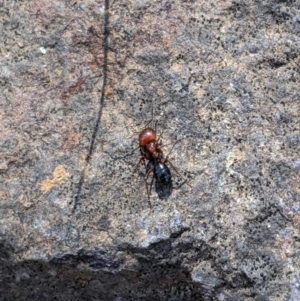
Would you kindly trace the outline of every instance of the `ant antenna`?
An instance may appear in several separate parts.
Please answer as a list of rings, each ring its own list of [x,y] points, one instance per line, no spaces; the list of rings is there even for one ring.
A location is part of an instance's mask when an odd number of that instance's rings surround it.
[[[150,120],[145,124],[144,128],[146,128],[152,121],[152,129],[153,127],[153,100],[152,102],[151,115],[152,115]],[[155,126],[156,128],[156,125]]]
[[[151,112],[152,110],[151,114],[152,112],[151,122],[152,120],[152,128],[153,126],[153,120],[154,112],[154,108],[153,101],[154,103],[153,99],[151,104],[152,104]],[[156,130],[156,125],[157,121],[156,120],[155,127],[155,132]]]

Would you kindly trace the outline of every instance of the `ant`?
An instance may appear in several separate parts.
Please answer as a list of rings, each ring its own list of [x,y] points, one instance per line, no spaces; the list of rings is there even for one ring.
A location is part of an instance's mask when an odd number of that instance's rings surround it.
[[[171,166],[174,171],[184,180],[185,180],[179,172],[168,159],[168,156],[164,157],[162,150],[163,146],[164,147],[168,145],[159,145],[159,139],[157,139],[156,131],[153,129],[147,126],[152,120],[146,125],[146,128],[141,131],[138,138],[140,151],[142,156],[139,161],[135,169],[136,170],[139,165],[142,161],[149,160],[148,165],[150,168],[147,172],[144,178],[148,197],[148,201],[151,209],[152,207],[150,197],[147,181],[149,176],[153,171],[155,179],[159,182],[163,184],[171,184],[171,173],[169,167],[165,164],[167,163]],[[173,146],[181,139],[175,141]],[[187,185],[191,186],[187,182]],[[150,189],[151,192],[151,186]]]

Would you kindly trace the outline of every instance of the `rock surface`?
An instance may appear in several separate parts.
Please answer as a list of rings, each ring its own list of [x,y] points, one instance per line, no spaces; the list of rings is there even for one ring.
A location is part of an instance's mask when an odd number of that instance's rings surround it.
[[[0,292],[1,300],[112,300],[116,301],[139,300],[300,300],[300,105],[299,82],[300,50],[299,1],[226,1],[134,1],[130,0],[110,1],[61,1],[31,0],[27,1],[1,1],[0,6],[1,21],[0,126]],[[151,193],[152,210],[150,210],[143,178],[146,170],[143,164],[133,173],[139,158],[137,139],[138,133],[151,118],[152,107],[157,130],[173,163],[188,181],[192,189],[172,170],[173,182],[167,187],[153,183]],[[172,150],[172,142],[181,139]]]

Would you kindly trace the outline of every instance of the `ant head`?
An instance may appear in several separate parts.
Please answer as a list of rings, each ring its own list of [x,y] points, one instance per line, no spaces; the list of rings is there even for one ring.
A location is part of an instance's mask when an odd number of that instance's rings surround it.
[[[139,135],[139,145],[142,146],[146,146],[147,144],[156,140],[156,132],[151,128],[145,128],[144,131],[143,129]]]

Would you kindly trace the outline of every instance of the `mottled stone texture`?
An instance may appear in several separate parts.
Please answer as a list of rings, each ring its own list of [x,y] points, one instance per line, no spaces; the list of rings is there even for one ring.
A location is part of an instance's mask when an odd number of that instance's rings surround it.
[[[12,301],[45,300],[111,300],[115,301],[144,300],[228,300],[265,301],[300,300],[300,95],[299,91],[300,41],[300,2],[296,0],[153,1],[143,0],[70,1],[54,0],[8,0],[0,2],[0,128],[0,300]],[[139,158],[137,134],[151,118],[152,107],[158,132],[171,161],[188,181],[191,188],[171,169],[173,177],[172,184],[166,187],[153,182],[151,193],[152,210],[150,210],[143,178],[147,168],[142,164],[132,173]],[[172,150],[172,141],[180,140]]]

